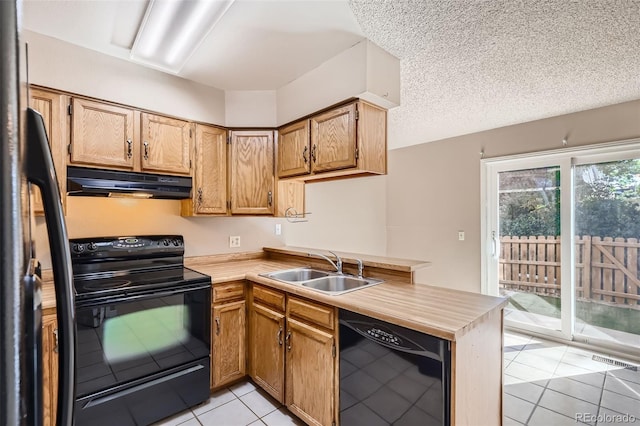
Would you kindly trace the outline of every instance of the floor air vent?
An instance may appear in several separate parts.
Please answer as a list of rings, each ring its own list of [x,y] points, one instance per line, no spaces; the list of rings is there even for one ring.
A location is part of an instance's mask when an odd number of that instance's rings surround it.
[[[592,358],[595,362],[596,361],[612,365],[633,371],[638,371],[638,367],[630,364],[609,358],[604,357],[595,355],[593,355]]]

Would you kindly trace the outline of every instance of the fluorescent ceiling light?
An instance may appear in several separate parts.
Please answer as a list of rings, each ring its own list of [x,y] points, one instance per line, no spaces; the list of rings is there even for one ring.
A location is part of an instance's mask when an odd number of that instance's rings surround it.
[[[139,29],[131,51],[131,59],[162,70],[178,74],[186,62],[208,34],[230,7],[234,0],[150,0],[146,12]]]

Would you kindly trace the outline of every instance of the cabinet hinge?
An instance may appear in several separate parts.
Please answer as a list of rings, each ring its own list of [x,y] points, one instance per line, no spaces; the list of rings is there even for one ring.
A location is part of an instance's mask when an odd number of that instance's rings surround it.
[[[231,208],[231,201],[229,201],[231,200],[227,201],[227,209],[230,210]]]
[[[359,110],[356,109],[355,114],[355,120],[359,120]]]
[[[192,160],[190,160],[189,163],[189,169],[192,169]]]
[[[189,128],[189,137],[192,138],[192,128]]]
[[[68,115],[72,115],[73,111],[73,107],[72,104],[69,104],[68,107]]]
[[[356,146],[355,153],[355,158],[356,160],[359,159],[359,150]]]
[[[227,136],[227,144],[231,144],[231,136],[229,136],[231,135]]]
[[[72,153],[72,146],[70,142],[67,146],[67,150],[69,155],[73,154]]]
[[[335,341],[332,345],[332,357],[335,358],[336,358],[336,348]]]

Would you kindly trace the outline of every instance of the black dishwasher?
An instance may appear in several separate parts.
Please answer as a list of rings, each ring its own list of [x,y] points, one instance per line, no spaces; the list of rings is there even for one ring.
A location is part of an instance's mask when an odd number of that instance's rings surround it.
[[[340,310],[340,425],[345,426],[379,426],[387,425],[410,426],[448,426],[450,422],[450,343],[445,340],[345,310]]]

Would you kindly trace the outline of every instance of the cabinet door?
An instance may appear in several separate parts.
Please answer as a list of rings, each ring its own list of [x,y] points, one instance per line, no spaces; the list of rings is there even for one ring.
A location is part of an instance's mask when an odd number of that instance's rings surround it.
[[[320,172],[353,167],[357,166],[356,149],[356,103],[332,110],[311,118],[311,155],[313,172]]]
[[[38,89],[30,88],[30,106],[42,115],[50,146],[59,187],[62,199],[63,208],[66,203],[66,174],[65,153],[68,142],[68,135],[66,121],[66,101],[67,97],[59,94]],[[40,191],[37,187],[33,186],[33,201],[32,210],[36,215],[40,215],[44,213]]]
[[[274,148],[272,131],[231,131],[230,163],[231,209],[232,214],[273,214],[274,208]]]
[[[277,153],[278,157],[278,177],[282,178],[310,173],[310,159],[309,142],[310,132],[309,119],[304,121],[296,123],[280,129],[279,132]]]
[[[150,172],[188,175],[190,171],[190,156],[191,124],[186,121],[145,113],[141,113],[142,131],[142,170]]]
[[[44,426],[52,426],[56,425],[57,405],[58,379],[58,367],[57,326],[56,315],[52,314],[43,316],[42,341],[42,353],[43,373],[42,377],[43,381],[43,412]]]
[[[124,169],[134,169],[134,111],[128,108],[87,100],[73,98],[72,103],[72,128],[70,162],[77,165],[88,165],[108,168],[112,167]]]
[[[335,386],[334,388],[335,379],[334,336],[329,333],[287,317],[286,356],[286,404],[289,410],[310,425],[330,425],[334,420]]]
[[[196,129],[195,152],[195,172],[193,190],[193,205],[195,214],[227,214],[227,154],[226,131],[223,129],[197,124]]]
[[[237,302],[229,303],[213,307],[213,320],[212,339],[213,343],[212,370],[212,387],[218,387],[224,384],[240,378],[244,376],[246,371],[246,356],[245,345],[246,327],[245,300]]]
[[[251,312],[250,343],[250,374],[253,380],[279,402],[284,403],[284,323],[284,315],[259,304],[253,304]]]

